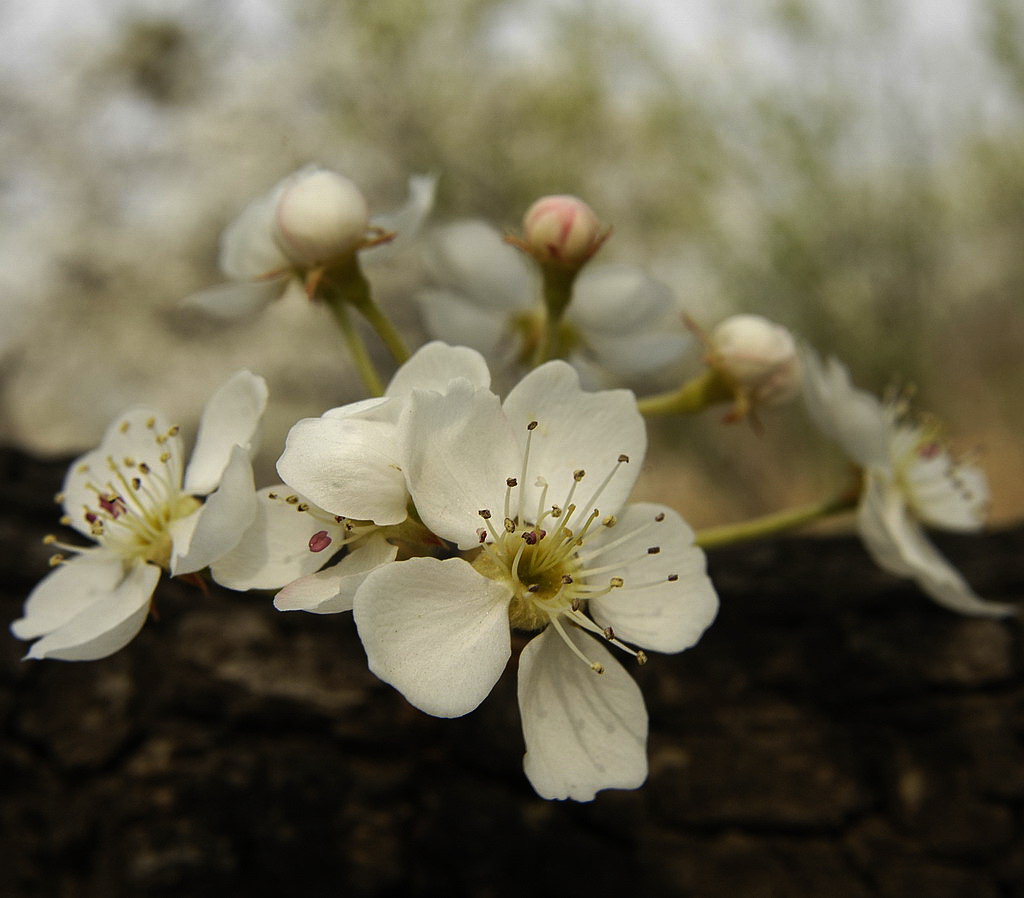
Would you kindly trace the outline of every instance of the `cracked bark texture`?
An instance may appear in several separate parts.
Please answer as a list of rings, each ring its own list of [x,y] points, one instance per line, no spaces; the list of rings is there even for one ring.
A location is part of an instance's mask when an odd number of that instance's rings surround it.
[[[522,745],[511,670],[479,710],[460,720],[438,720],[419,713],[369,673],[350,617],[277,613],[266,596],[160,584],[155,619],[127,649],[104,661],[80,664],[21,662],[24,644],[3,636],[0,678],[0,894],[19,896],[418,895],[629,894],[699,896],[971,896],[1024,896],[1024,667],[1019,623],[959,618],[933,605],[911,585],[876,570],[854,537],[792,538],[713,552],[709,564],[723,603],[719,618],[695,649],[635,669],[651,712],[650,781],[637,792],[604,792],[591,804],[545,802],[533,794],[521,770]],[[5,548],[0,561],[4,622],[14,619],[27,592],[47,570],[42,536],[57,522],[51,499],[66,465],[34,462],[10,450],[0,452],[7,497],[0,523]],[[938,541],[982,594],[994,600],[1024,600],[1024,529]]]

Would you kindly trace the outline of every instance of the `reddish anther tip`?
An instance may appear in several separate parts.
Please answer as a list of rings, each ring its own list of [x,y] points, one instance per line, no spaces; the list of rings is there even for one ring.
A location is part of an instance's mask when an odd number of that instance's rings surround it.
[[[333,541],[326,531],[321,530],[314,534],[309,541],[309,550],[314,553],[318,553],[328,548]]]

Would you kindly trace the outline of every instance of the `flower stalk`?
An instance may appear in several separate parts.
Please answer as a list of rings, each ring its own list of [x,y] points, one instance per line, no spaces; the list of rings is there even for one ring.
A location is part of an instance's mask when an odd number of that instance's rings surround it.
[[[637,400],[638,410],[646,417],[658,417],[676,414],[694,414],[705,410],[714,405],[733,401],[735,397],[735,388],[721,374],[718,370],[709,367],[697,376],[686,382],[676,389]]]
[[[704,549],[721,547],[768,537],[800,528],[819,520],[855,509],[859,500],[859,489],[854,489],[823,501],[800,506],[737,523],[709,528],[696,532],[695,544]]]

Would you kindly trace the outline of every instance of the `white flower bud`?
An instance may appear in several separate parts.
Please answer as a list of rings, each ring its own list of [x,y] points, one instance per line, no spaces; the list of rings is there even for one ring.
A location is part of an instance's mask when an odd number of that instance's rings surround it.
[[[291,260],[301,265],[310,266],[331,261],[355,251],[366,236],[369,220],[366,200],[352,181],[336,173],[323,169],[308,169],[295,174],[283,187],[277,201],[274,221],[275,239]]]
[[[709,340],[712,353],[711,363],[733,379],[747,394],[752,401],[764,405],[780,404],[794,397],[800,389],[801,368],[796,342],[788,329],[759,315],[751,314],[738,314],[725,319],[712,330]]]
[[[552,263],[576,269],[585,263],[603,243],[600,224],[593,210],[579,198],[568,195],[555,195],[542,198],[533,203],[523,217],[524,246],[540,263]]]

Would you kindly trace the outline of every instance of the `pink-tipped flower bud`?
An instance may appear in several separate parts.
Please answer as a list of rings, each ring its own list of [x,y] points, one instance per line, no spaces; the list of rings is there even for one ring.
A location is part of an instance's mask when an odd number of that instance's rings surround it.
[[[759,315],[751,314],[738,314],[725,319],[712,330],[709,339],[712,354],[711,363],[734,381],[747,395],[752,402],[763,405],[777,405],[792,398],[799,392],[801,380],[801,367],[795,339],[788,329]]]
[[[593,210],[579,198],[569,195],[554,195],[540,198],[530,206],[523,218],[524,246],[530,254],[542,264],[556,264],[571,268],[579,268],[594,254],[603,242],[606,235],[602,234],[600,224]]]
[[[296,173],[283,187],[277,201],[274,220],[276,241],[291,260],[300,265],[311,266],[329,262],[354,252],[365,239],[369,225],[367,201],[352,181],[334,172],[323,169],[309,169]]]

